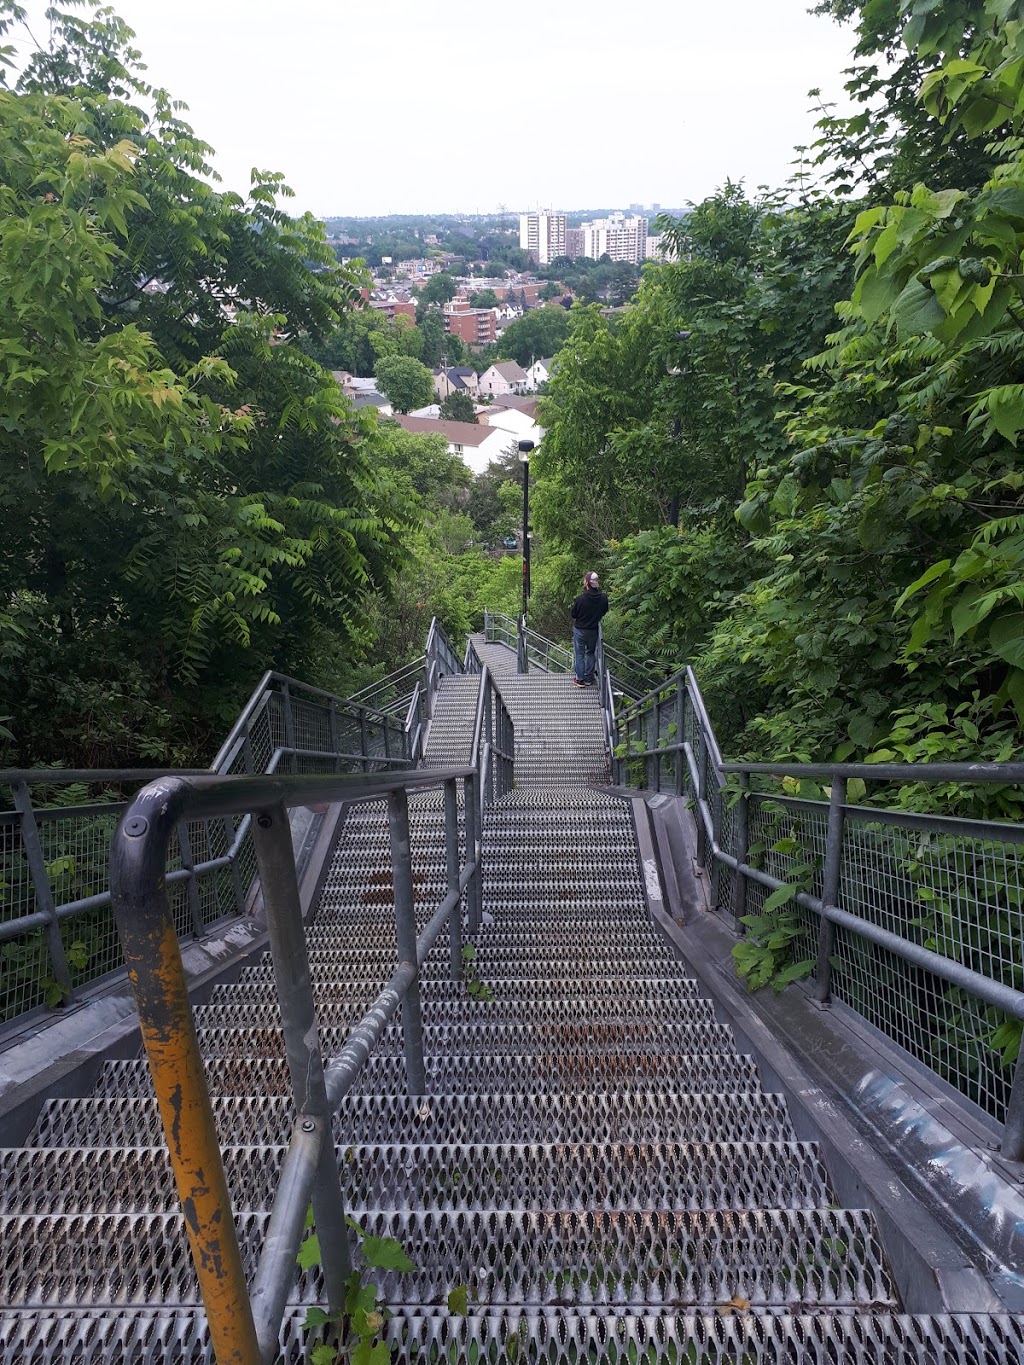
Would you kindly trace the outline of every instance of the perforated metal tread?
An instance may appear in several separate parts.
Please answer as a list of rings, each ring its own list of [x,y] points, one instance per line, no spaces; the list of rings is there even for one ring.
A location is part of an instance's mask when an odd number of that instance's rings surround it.
[[[388,1305],[444,1307],[452,1285],[470,1284],[477,1308],[558,1304],[569,1296],[580,1306],[679,1308],[725,1306],[737,1295],[756,1309],[784,1310],[797,1305],[893,1308],[895,1297],[869,1217],[859,1212],[786,1210],[725,1212],[524,1212],[489,1210],[465,1212],[369,1212],[360,1221],[367,1235],[396,1238],[416,1268],[408,1273],[367,1272]],[[0,1266],[0,1302],[19,1307],[200,1304],[182,1216],[176,1213],[0,1217],[0,1245],[18,1248],[18,1255]],[[252,1278],[270,1217],[265,1213],[239,1216],[236,1225],[246,1276]],[[324,1292],[319,1272],[300,1273],[289,1297],[292,1303],[320,1301]]]
[[[715,1365],[928,1365],[1024,1365],[1024,1320],[1006,1315],[953,1315],[933,1317],[839,1312],[811,1314],[674,1313],[608,1314],[529,1309],[460,1318],[448,1312],[398,1312],[383,1328],[393,1356],[404,1365],[490,1365],[543,1360],[546,1365]],[[212,1357],[202,1311],[141,1310],[127,1318],[121,1311],[0,1311],[0,1365],[181,1365],[210,1365]],[[310,1337],[303,1327],[305,1308],[287,1314],[281,1331],[281,1365],[307,1365]]]
[[[509,1054],[468,1054],[425,1058],[426,1095],[520,1091],[540,1094],[572,1091],[682,1088],[692,1093],[729,1092],[759,1088],[752,1059],[723,1050],[717,1053],[649,1054],[634,1052],[609,1052],[592,1055],[567,1053]],[[273,1059],[213,1058],[206,1063],[207,1084],[212,1095],[229,1096],[288,1095],[291,1087],[285,1062]],[[92,1092],[94,1098],[148,1097],[153,1093],[148,1064],[143,1062],[105,1062]],[[405,1083],[405,1063],[402,1057],[374,1055],[366,1062],[353,1088],[353,1093],[400,1093]]]
[[[652,1021],[650,1005],[629,998],[613,1001],[568,997],[561,1001],[472,999],[463,992],[462,999],[423,1002],[422,1011],[423,1024],[429,1028],[454,1027],[458,1025],[518,1025],[541,1028],[603,1028],[614,1025],[629,1026]],[[276,1029],[280,1019],[276,1002],[240,1002],[194,1007],[194,1017],[198,1029]],[[694,1027],[715,1022],[713,1006],[707,999],[673,998],[660,1015],[654,1016],[668,1027],[683,1023]],[[322,1028],[346,1029],[359,1022],[366,1010],[365,1000],[322,1005],[318,1013]]]
[[[623,977],[634,973],[639,976],[686,976],[686,967],[668,953],[653,946],[650,952],[639,949],[601,953],[598,948],[589,951],[581,944],[575,951],[568,945],[561,951],[554,949],[544,952],[506,954],[485,944],[478,947],[474,965],[478,977],[489,984],[493,978],[517,979],[541,976],[561,976],[567,980],[587,976]],[[312,973],[315,984],[330,981],[346,982],[376,981],[382,989],[396,966],[396,954],[386,949],[353,949],[338,949],[328,977],[328,964]],[[420,968],[423,980],[451,974],[447,955],[435,944],[435,950]],[[259,965],[243,969],[241,983],[267,982],[270,978],[269,968]]]
[[[587,1001],[648,1010],[653,1017],[668,1017],[676,1002],[699,999],[696,979],[688,976],[635,976],[626,981],[605,977],[588,977],[579,970],[573,975],[554,977],[525,977],[487,982],[492,1004],[546,1002],[553,1005],[577,998],[582,990]],[[251,1006],[272,1010],[274,1019],[279,1017],[276,1001],[269,1000],[265,985],[248,984],[214,986],[211,996],[211,1007],[247,1008]],[[421,1000],[425,1006],[429,1002],[466,1003],[465,983],[435,977],[421,982]],[[320,982],[320,1018],[325,1022],[331,998],[343,1001],[354,998],[371,1001],[376,993],[369,984],[348,995],[349,985],[343,982]],[[471,1006],[472,1018],[481,1002],[473,1001]],[[195,1007],[194,1014],[198,1021],[203,1007]],[[334,989],[334,996],[327,995],[328,984]]]
[[[796,1139],[783,1099],[777,1095],[754,1092],[694,1094],[655,1091],[599,1092],[588,1094],[445,1095],[440,1102],[410,1097],[403,1093],[345,1097],[333,1128],[337,1142],[565,1142],[751,1142]],[[10,1181],[0,1181],[0,1211],[16,1212],[16,1191],[20,1186],[35,1212],[93,1207],[64,1203],[69,1188],[61,1176],[62,1166],[80,1160],[97,1161],[92,1149],[159,1147],[164,1138],[154,1100],[55,1100],[46,1102],[25,1149],[0,1149],[0,1173],[7,1173]],[[223,1143],[232,1144],[242,1132],[251,1143],[280,1144],[288,1141],[293,1121],[292,1102],[282,1097],[255,1099],[226,1097],[213,1100],[214,1114]],[[74,1198],[97,1198],[108,1187],[91,1179],[74,1188]],[[136,1208],[116,1202],[106,1208]]]
[[[702,1016],[689,1024],[660,1021],[621,1023],[571,1022],[544,1024],[470,1023],[427,1025],[422,1029],[426,1056],[480,1054],[542,1053],[547,1046],[556,1052],[627,1052],[688,1053],[704,1043],[715,1052],[735,1047],[730,1029]],[[206,1058],[284,1058],[284,1038],[281,1029],[236,1029],[202,1029],[197,1032],[201,1049]],[[397,1055],[403,1052],[403,1031],[398,1025],[386,1028],[375,1050],[380,1055]],[[321,1047],[326,1057],[338,1054],[351,1030],[320,1027]]]
[[[354,1143],[339,1148],[339,1165],[346,1204],[350,1209],[469,1209],[492,1208],[550,1210],[691,1210],[821,1208],[833,1202],[824,1168],[813,1144],[773,1141],[757,1143],[474,1143]],[[112,1186],[89,1191],[95,1203],[109,1198],[119,1212],[140,1207],[134,1202],[145,1187],[150,1211],[176,1207],[165,1154],[159,1147],[111,1154],[124,1160],[94,1157],[88,1164],[96,1176],[103,1170]],[[237,1212],[268,1210],[284,1149],[280,1147],[226,1148],[225,1167]],[[64,1153],[67,1170],[84,1164],[75,1153]],[[163,1204],[157,1204],[158,1190],[165,1189]]]

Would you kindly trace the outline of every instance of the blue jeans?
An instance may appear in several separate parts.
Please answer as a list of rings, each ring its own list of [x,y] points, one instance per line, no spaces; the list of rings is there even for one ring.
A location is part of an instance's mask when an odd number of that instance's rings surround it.
[[[595,653],[598,640],[598,631],[594,629],[581,629],[574,626],[573,635],[575,675],[579,682],[590,683],[594,681],[595,661]]]

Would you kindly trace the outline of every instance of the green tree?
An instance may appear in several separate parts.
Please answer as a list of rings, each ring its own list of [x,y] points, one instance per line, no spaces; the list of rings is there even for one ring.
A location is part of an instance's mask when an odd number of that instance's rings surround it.
[[[445,397],[440,406],[440,413],[441,417],[448,420],[475,423],[477,420],[473,401],[469,394],[461,390],[454,390]]]
[[[498,341],[498,354],[503,359],[515,359],[520,365],[527,366],[536,358],[555,355],[568,337],[571,323],[566,311],[559,307],[540,307],[509,323]]]
[[[454,277],[445,271],[438,271],[430,277],[420,291],[419,296],[419,302],[422,308],[432,304],[442,305],[452,300],[458,290],[458,284]]]
[[[501,306],[501,302],[492,288],[488,288],[477,292],[470,295],[470,306],[474,308],[485,309],[497,308]]]
[[[426,406],[432,401],[434,394],[432,373],[424,364],[408,356],[396,355],[385,357],[377,361],[374,367],[374,374],[380,389],[399,412],[408,413],[411,409]]]
[[[53,49],[30,53],[14,89],[0,88],[0,514],[7,529],[0,545],[0,680],[12,706],[18,760],[118,762],[166,756],[169,729],[191,736],[174,754],[200,757],[267,662],[298,671],[326,631],[348,650],[360,644],[367,583],[388,579],[405,510],[373,463],[373,421],[354,416],[328,375],[284,338],[296,331],[324,339],[358,296],[359,273],[341,270],[313,218],[290,219],[279,206],[281,177],[256,172],[248,199],[212,188],[207,153],[167,95],[141,80],[129,29],[107,10],[85,18],[52,12]],[[0,34],[19,34],[17,6],[2,0]]]

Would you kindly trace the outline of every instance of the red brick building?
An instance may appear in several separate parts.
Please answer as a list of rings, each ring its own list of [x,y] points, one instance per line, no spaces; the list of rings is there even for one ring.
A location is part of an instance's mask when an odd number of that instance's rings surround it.
[[[491,344],[496,340],[496,318],[492,309],[462,309],[445,313],[445,325],[448,332],[458,336],[466,344],[477,346]]]

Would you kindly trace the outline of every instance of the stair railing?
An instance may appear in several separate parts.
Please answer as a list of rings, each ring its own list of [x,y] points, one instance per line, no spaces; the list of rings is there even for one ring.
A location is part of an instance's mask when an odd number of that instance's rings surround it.
[[[514,784],[514,726],[510,715],[488,669],[485,665],[481,667],[470,759],[471,767],[479,773],[479,787],[473,793],[472,829],[478,857],[484,811],[512,791]],[[478,879],[467,906],[470,932],[474,932],[479,928],[482,914],[482,884]],[[467,807],[467,844],[470,838],[470,815]],[[466,801],[471,799],[467,788]]]
[[[421,1096],[426,1090],[419,991],[420,969],[446,924],[449,929],[451,977],[461,975],[461,898],[466,895],[473,923],[480,924],[481,889],[480,795],[486,787],[478,766],[440,771],[422,770],[391,774],[163,777],[133,797],[111,845],[111,894],[179,1196],[189,1214],[185,1222],[217,1360],[266,1365],[277,1358],[280,1329],[309,1205],[312,1201],[329,1306],[341,1310],[352,1265],[333,1137],[333,1119],[388,1022],[401,1010],[408,1091]],[[191,822],[237,820],[251,821],[296,1116],[251,1291],[246,1281],[201,1052],[199,1048],[167,885],[166,862],[175,828]],[[289,817],[296,807],[384,796],[387,801],[398,954],[397,967],[339,1053],[325,1064],[320,1046]],[[408,793],[441,787],[444,792],[447,892],[417,936],[408,811]],[[487,755],[487,706],[482,678],[474,752]],[[459,855],[458,782],[464,783],[465,855]]]
[[[1024,825],[1008,821],[925,814],[867,804],[869,784],[987,784],[1010,789],[1024,785],[1024,763],[762,763],[724,762],[693,669],[686,668],[618,713],[613,775],[618,784],[652,792],[670,791],[686,798],[694,812],[698,861],[710,875],[712,909],[729,915],[741,934],[751,917],[787,914],[814,998],[824,1006],[835,999],[859,1014],[1001,1126],[1001,1153],[1013,1161],[1024,1161],[1024,1046],[1011,1070],[1001,1063],[1007,1021],[1024,1022],[1020,945],[1024,921]]]
[[[110,839],[133,791],[169,770],[119,768],[76,770],[62,769],[0,770],[0,817],[0,949],[4,949],[0,989],[0,1023],[14,1026],[27,1015],[74,1005],[80,991],[124,969],[112,925],[108,876]],[[401,721],[272,671],[261,678],[208,771],[224,774],[378,771],[409,766]],[[182,821],[172,837],[167,874],[179,935],[198,939],[207,935],[219,922],[247,913],[256,872],[256,859],[249,816],[239,819]],[[86,801],[61,802],[60,793],[78,785],[86,789]],[[319,815],[310,822],[310,837],[319,825]]]

